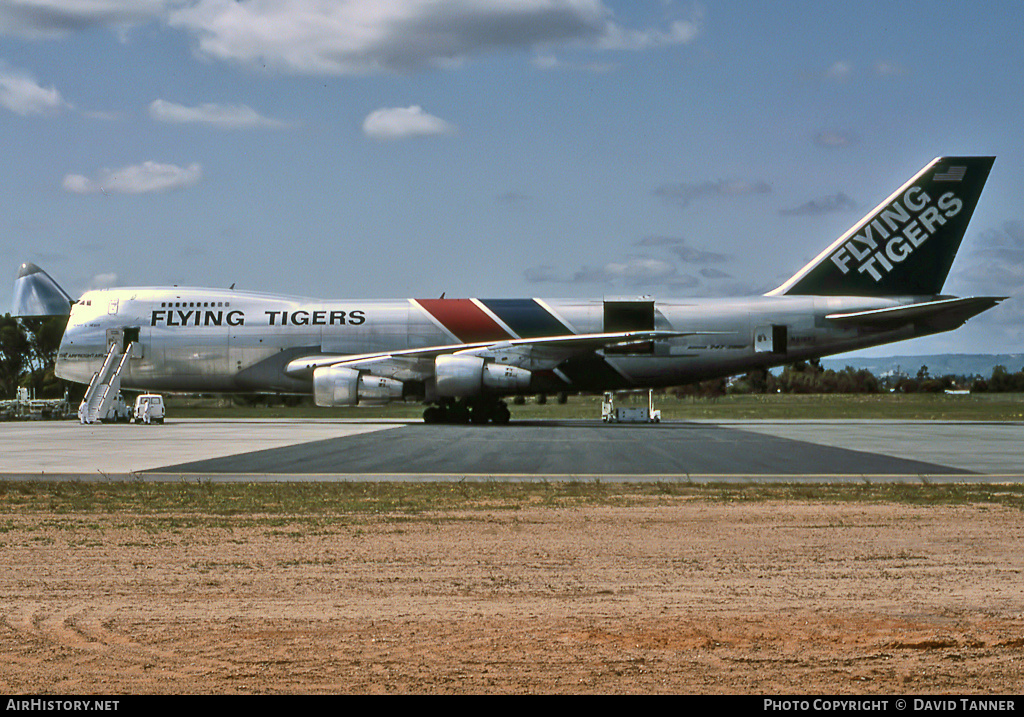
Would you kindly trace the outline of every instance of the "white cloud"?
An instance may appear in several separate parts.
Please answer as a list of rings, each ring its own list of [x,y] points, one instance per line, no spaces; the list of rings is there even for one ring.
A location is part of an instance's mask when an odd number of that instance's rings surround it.
[[[991,332],[990,338],[998,335],[1006,342],[1019,345],[1024,338],[1024,303],[1018,299],[1024,295],[1024,219],[1013,219],[1003,223],[1001,227],[986,229],[968,236],[945,286],[945,292],[965,296],[1007,296],[1012,298],[971,321]]]
[[[63,181],[63,188],[69,192],[79,194],[109,193],[134,194],[160,193],[192,186],[200,180],[202,175],[201,165],[194,163],[185,168],[170,164],[162,164],[151,161],[147,161],[140,164],[127,166],[119,169],[102,169],[94,179],[76,174],[67,174]]]
[[[1000,295],[1019,296],[1024,294],[1024,220],[1006,221],[1000,228],[983,230],[968,243],[968,249],[957,261],[957,270],[953,275],[960,283],[967,286],[967,293],[977,293],[983,295]]]
[[[545,49],[567,42],[600,50],[643,49],[691,41],[698,31],[697,21],[677,21],[666,30],[630,30],[613,23],[610,11],[598,0],[380,0],[371,3],[360,0],[269,0],[242,3],[231,0],[200,0],[168,12],[168,23],[197,35],[199,52],[209,57],[255,67],[269,67],[285,72],[307,74],[365,74],[377,72],[406,72],[423,68],[455,66],[466,58],[500,50]]]
[[[676,21],[671,24],[668,31],[652,30],[635,30],[627,29],[610,22],[606,24],[604,36],[597,42],[597,47],[601,49],[620,50],[641,50],[657,47],[688,43],[695,39],[699,32],[699,23],[695,21]]]
[[[371,138],[381,140],[397,140],[425,136],[437,136],[455,133],[455,127],[444,120],[424,112],[420,106],[411,106],[406,108],[384,108],[373,111],[364,120],[362,127],[364,134]]]
[[[119,121],[123,119],[123,115],[119,112],[115,111],[91,110],[83,110],[82,115],[87,118],[100,121]]]
[[[106,27],[124,36],[130,29],[149,21],[160,21],[193,35],[199,55],[261,69],[268,68],[288,73],[338,75],[400,72],[457,65],[466,59],[497,51],[534,49],[547,54],[560,45],[599,51],[648,49],[690,42],[699,33],[700,13],[694,9],[692,19],[672,22],[665,28],[633,29],[619,25],[601,0],[359,0],[71,0],[0,0],[0,34],[34,38],[55,38],[96,27]],[[585,63],[582,68],[607,68],[607,63]]]
[[[751,180],[735,179],[733,180],[718,180],[695,183],[680,183],[660,186],[654,190],[655,196],[684,208],[688,206],[694,200],[704,198],[731,198],[761,195],[771,193],[771,185],[763,180]]]
[[[866,72],[861,68],[856,67],[849,60],[837,60],[824,73],[825,79],[833,81],[844,81],[852,79],[856,75],[862,75]],[[908,72],[905,67],[896,63],[880,60],[873,64],[868,72],[880,77],[899,77],[904,75]]]
[[[551,265],[540,265],[533,267],[529,267],[523,271],[524,278],[527,282],[534,283],[568,283],[565,279],[560,276],[556,268]]]
[[[851,63],[845,60],[841,60],[833,63],[826,71],[825,76],[830,79],[839,81],[848,79],[853,74],[853,67]]]
[[[54,113],[69,106],[54,87],[45,88],[40,86],[32,76],[25,72],[9,67],[0,60],[0,105],[11,111],[21,115],[43,114]]]
[[[158,18],[170,7],[181,4],[179,0],[6,0],[0,4],[0,33],[31,38],[55,38],[96,26],[107,26],[122,32],[127,27]]]
[[[843,192],[839,192],[835,194],[813,199],[797,207],[780,210],[780,214],[784,216],[816,216],[836,212],[846,212],[858,209],[857,203]]]
[[[526,268],[523,273],[524,279],[531,283],[588,284],[615,286],[630,290],[641,290],[645,288],[658,286],[673,289],[688,289],[698,285],[699,281],[691,276],[679,273],[674,263],[656,258],[642,257],[634,257],[619,261],[609,262],[602,266],[584,266],[569,276],[562,276],[556,268],[550,265],[543,265]]]
[[[830,130],[824,130],[814,135],[813,140],[817,146],[829,148],[838,148],[852,146],[858,144],[860,140],[856,134],[850,131]]]
[[[118,285],[118,278],[117,273],[103,273],[95,275],[90,279],[87,290],[105,289],[114,287]]]
[[[635,242],[636,246],[656,248],[672,253],[681,261],[686,263],[699,264],[719,263],[728,261],[732,259],[730,255],[698,248],[691,246],[683,237],[661,236],[649,236]]]
[[[634,258],[621,262],[610,262],[603,267],[603,271],[608,278],[622,280],[631,285],[638,285],[647,283],[660,284],[676,277],[676,268],[672,263],[658,259],[648,258]]]
[[[510,190],[497,196],[496,201],[501,204],[511,208],[524,208],[534,203],[533,197],[523,192],[515,190]]]
[[[730,274],[716,268],[710,267],[705,267],[700,270],[700,275],[707,279],[725,279],[732,278]]]
[[[283,128],[289,126],[287,122],[265,117],[246,105],[237,105],[209,103],[191,107],[157,99],[149,105],[150,116],[157,121],[169,123],[181,123],[204,124],[226,129],[267,128]]]
[[[683,237],[653,235],[634,241],[634,246],[643,248],[643,254],[634,254],[599,266],[587,265],[568,275],[551,264],[530,267],[523,271],[523,278],[530,283],[582,285],[591,284],[631,292],[642,292],[653,289],[691,294],[695,291],[709,295],[728,295],[731,289],[741,294],[750,294],[749,288],[736,281],[724,281],[732,278],[731,274],[710,265],[731,262],[731,256],[690,246]],[[702,282],[700,278],[680,271],[679,264],[704,265],[698,270],[701,277],[712,283]]]
[[[611,72],[619,67],[618,63],[608,62],[593,62],[565,61],[553,55],[547,54],[535,56],[531,62],[532,66],[539,70],[554,71],[558,70],[567,71],[583,71],[597,73]]]
[[[906,68],[898,64],[885,61],[879,61],[875,63],[874,68],[875,74],[879,76],[904,76],[907,72]]]

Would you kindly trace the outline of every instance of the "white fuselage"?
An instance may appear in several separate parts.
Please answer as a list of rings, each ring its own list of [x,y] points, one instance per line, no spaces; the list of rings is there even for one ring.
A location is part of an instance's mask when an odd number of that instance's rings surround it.
[[[87,292],[73,307],[57,360],[56,373],[62,378],[87,384],[101,365],[112,340],[133,344],[133,355],[120,379],[125,389],[179,392],[312,392],[312,377],[285,373],[292,360],[309,355],[353,355],[515,338],[532,338],[638,328],[685,332],[685,336],[657,341],[638,352],[599,351],[599,365],[585,362],[534,375],[528,392],[584,391],[676,385],[911,338],[919,333],[911,323],[881,331],[830,325],[825,315],[883,308],[913,303],[918,297],[886,298],[771,296],[716,300],[702,299],[636,300],[638,307],[653,305],[653,326],[608,326],[609,304],[604,299],[510,300],[445,299],[425,300],[321,300],[218,289],[166,287],[98,290]]]

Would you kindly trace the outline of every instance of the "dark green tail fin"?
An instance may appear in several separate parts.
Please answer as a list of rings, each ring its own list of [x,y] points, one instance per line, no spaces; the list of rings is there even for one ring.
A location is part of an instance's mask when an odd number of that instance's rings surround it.
[[[770,294],[852,296],[931,296],[940,293],[994,161],[995,157],[942,157],[934,160],[860,221],[793,277]]]

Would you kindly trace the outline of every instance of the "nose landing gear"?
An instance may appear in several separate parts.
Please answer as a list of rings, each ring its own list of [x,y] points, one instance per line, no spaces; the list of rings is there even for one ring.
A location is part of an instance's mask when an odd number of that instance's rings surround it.
[[[453,424],[485,424],[490,421],[496,425],[506,425],[510,419],[510,412],[505,402],[498,399],[477,398],[471,400],[463,399],[459,400],[443,399],[441,404],[430,406],[424,410],[423,417],[424,422],[430,424],[438,424],[442,423]]]

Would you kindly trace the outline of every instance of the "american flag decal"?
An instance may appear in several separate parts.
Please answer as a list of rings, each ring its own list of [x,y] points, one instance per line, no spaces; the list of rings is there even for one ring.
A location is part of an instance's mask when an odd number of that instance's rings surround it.
[[[959,182],[963,180],[966,170],[966,166],[951,166],[944,171],[937,171],[933,177],[934,181],[955,182]]]

